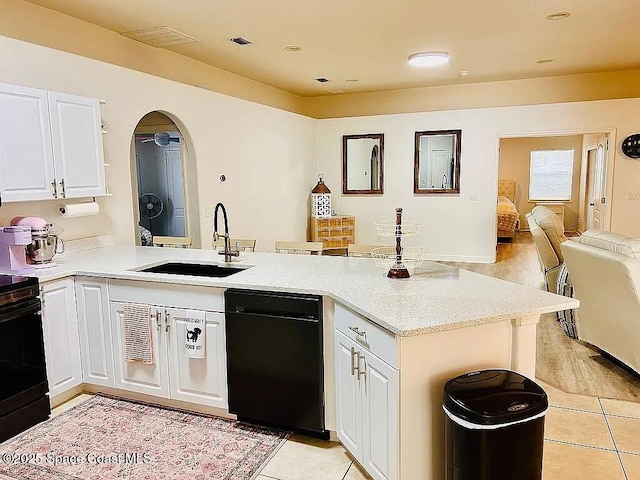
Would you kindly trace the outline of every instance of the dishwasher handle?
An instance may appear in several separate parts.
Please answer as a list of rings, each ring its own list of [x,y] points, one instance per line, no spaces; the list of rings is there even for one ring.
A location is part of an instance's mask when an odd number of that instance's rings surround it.
[[[258,319],[281,319],[295,321],[299,321],[315,323],[319,323],[319,318],[312,316],[305,317],[292,315],[289,313],[284,312],[278,313],[271,313],[267,314],[263,313],[250,312],[243,310],[240,306],[234,311],[227,311],[226,314],[227,318],[232,319],[236,316],[251,317]]]

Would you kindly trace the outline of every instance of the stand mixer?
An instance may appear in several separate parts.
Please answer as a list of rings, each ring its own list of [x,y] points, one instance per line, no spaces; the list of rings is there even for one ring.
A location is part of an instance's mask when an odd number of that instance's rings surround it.
[[[30,228],[31,241],[26,246],[26,255],[35,268],[43,268],[55,266],[57,264],[51,260],[55,254],[64,252],[64,241],[51,231],[54,226],[43,219],[38,217],[14,217],[10,222],[12,226],[26,227]]]

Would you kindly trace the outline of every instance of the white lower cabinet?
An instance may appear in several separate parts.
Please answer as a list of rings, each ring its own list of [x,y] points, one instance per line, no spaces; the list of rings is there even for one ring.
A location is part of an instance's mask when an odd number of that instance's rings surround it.
[[[77,311],[82,361],[82,370],[84,383],[110,387],[114,387],[114,375],[112,342],[108,292],[106,279],[83,277],[77,277],[75,281]]]
[[[41,293],[43,331],[47,374],[50,397],[54,397],[82,383],[82,368],[76,306],[76,299],[73,279],[63,279],[42,284]]]
[[[336,423],[337,437],[347,449],[375,480],[398,480],[399,434],[398,426],[399,418],[399,371],[382,360],[365,347],[336,328],[334,332],[336,401]],[[364,331],[360,328],[360,335]]]
[[[111,310],[114,344],[115,386],[120,389],[227,409],[226,355],[224,313],[201,310],[205,316],[205,358],[190,358],[185,355],[184,346],[187,333],[186,324],[187,309],[156,305],[151,304],[151,336],[154,360],[152,365],[127,361],[125,353],[124,316],[125,302],[115,302],[111,301]],[[208,295],[213,296],[216,291],[212,290]]]

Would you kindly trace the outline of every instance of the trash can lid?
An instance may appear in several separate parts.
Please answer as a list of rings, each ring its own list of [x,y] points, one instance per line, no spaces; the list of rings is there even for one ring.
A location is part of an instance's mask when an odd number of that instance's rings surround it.
[[[449,413],[461,419],[474,424],[483,425],[496,425],[522,421],[542,413],[549,407],[546,393],[537,383],[515,372],[507,370],[483,370],[468,373],[450,380],[445,384],[443,398],[443,405]]]

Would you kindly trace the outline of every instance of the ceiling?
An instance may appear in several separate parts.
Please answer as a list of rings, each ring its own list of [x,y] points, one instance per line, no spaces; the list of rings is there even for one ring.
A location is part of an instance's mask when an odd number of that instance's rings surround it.
[[[640,0],[325,0],[317,2],[307,0],[245,1],[192,0],[29,0],[35,4],[62,12],[117,32],[122,32],[158,26],[167,26],[196,38],[198,42],[171,46],[167,49],[257,81],[303,96],[377,91],[426,86],[467,83],[640,68],[640,29],[635,22],[640,16]],[[449,65],[433,68],[418,68],[407,65],[407,56],[425,50],[447,51],[451,56]],[[572,13],[567,19],[551,21],[546,16],[559,10]],[[249,39],[253,44],[241,47],[228,40],[239,36]],[[284,50],[289,44],[302,47],[301,51],[291,52]],[[326,77],[332,81],[323,84],[316,82],[315,77]],[[463,70],[470,72],[465,78],[458,74]],[[550,58],[552,62],[536,63]]]

